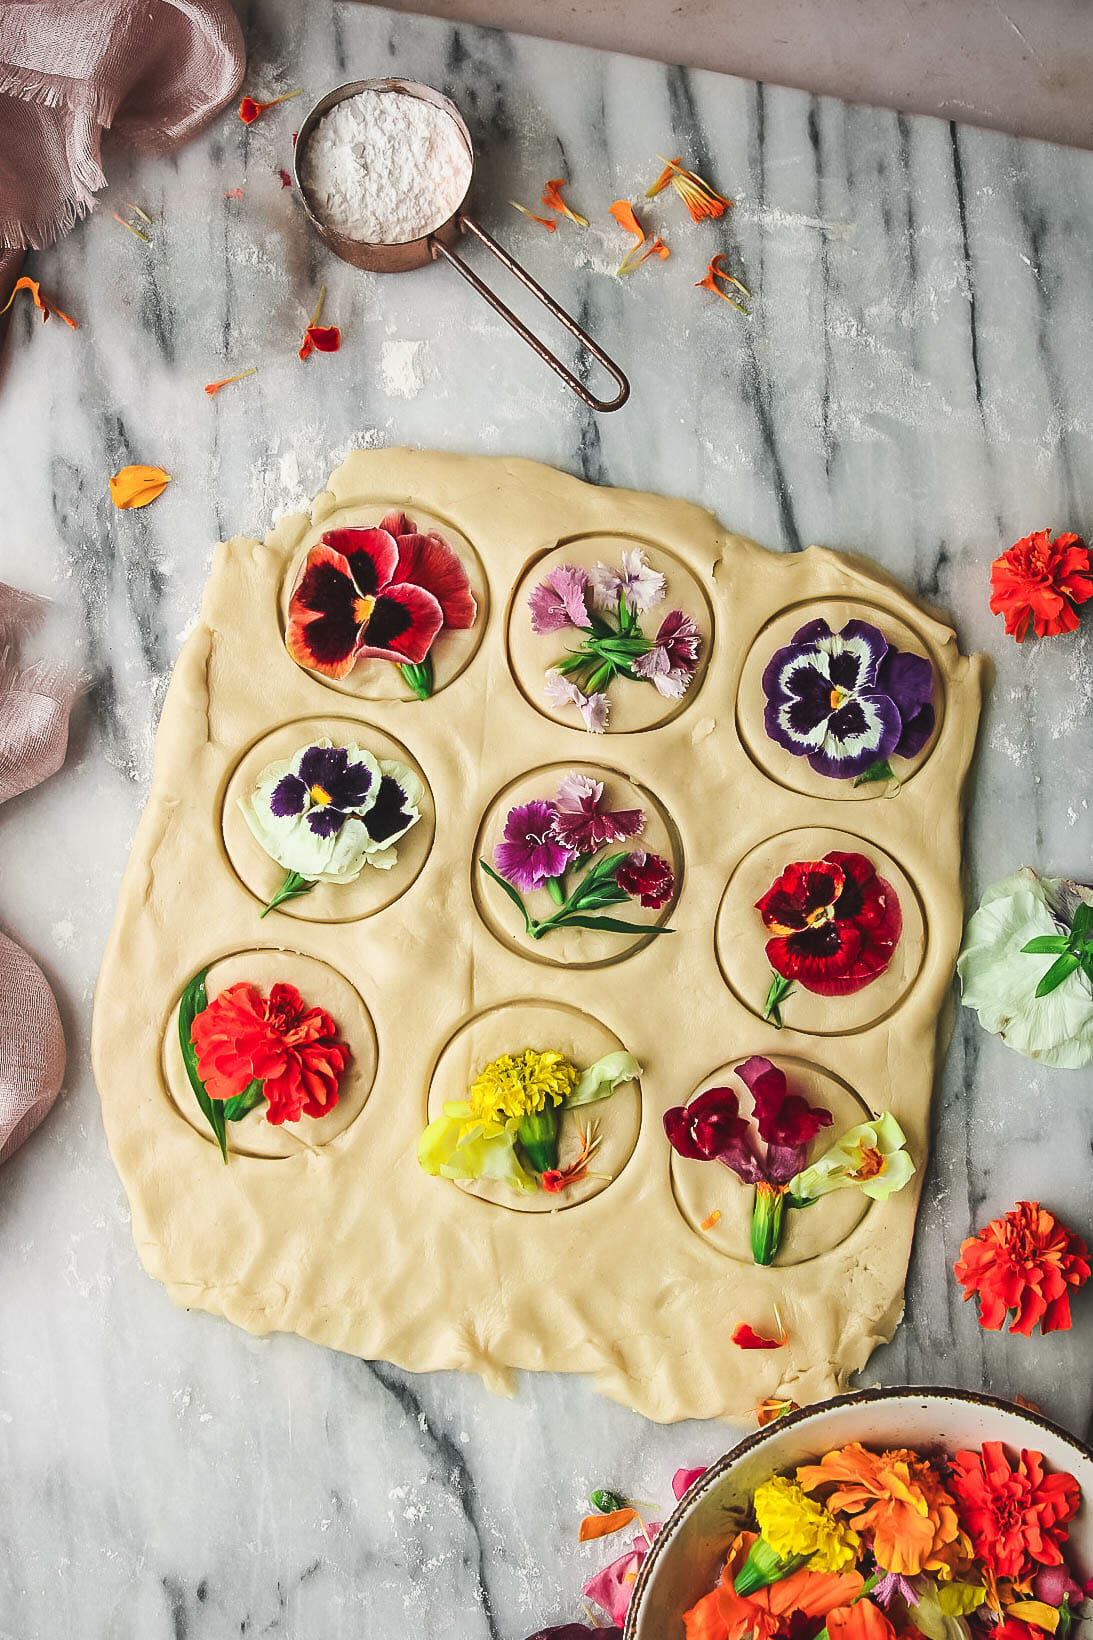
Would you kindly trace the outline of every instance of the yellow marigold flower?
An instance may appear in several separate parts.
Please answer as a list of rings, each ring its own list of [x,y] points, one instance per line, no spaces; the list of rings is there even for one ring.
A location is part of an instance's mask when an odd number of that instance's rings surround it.
[[[776,1476],[758,1488],[753,1499],[761,1535],[776,1553],[786,1559],[806,1557],[810,1569],[821,1572],[838,1572],[855,1563],[861,1542],[853,1530],[830,1515],[824,1507],[806,1494],[800,1486],[788,1479]]]
[[[474,1116],[480,1120],[505,1123],[561,1105],[573,1091],[578,1079],[578,1070],[558,1051],[541,1052],[528,1048],[518,1055],[504,1054],[489,1064],[475,1079],[470,1088],[470,1103]]]

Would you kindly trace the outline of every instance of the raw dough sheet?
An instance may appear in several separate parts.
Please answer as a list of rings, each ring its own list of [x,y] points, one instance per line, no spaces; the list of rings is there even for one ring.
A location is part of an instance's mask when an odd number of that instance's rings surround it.
[[[938,1033],[961,934],[960,846],[963,803],[982,695],[983,660],[960,656],[953,632],[869,566],[820,548],[778,556],[728,532],[706,511],[658,496],[593,487],[539,464],[393,449],[350,455],[311,510],[282,520],[264,542],[238,537],[218,549],[199,620],[176,665],[159,728],[152,790],[132,849],[97,993],[92,1050],[110,1146],[130,1200],[139,1257],[179,1304],[218,1313],[259,1335],[278,1329],[417,1371],[463,1368],[506,1390],[518,1369],[588,1373],[603,1391],[656,1420],[744,1415],[768,1394],[808,1402],[839,1390],[897,1324],[928,1137]],[[766,1054],[835,1112],[832,1132],[889,1108],[903,1125],[918,1171],[914,1184],[882,1204],[845,1190],[792,1219],[778,1263],[759,1269],[747,1257],[748,1192],[726,1168],[672,1158],[660,1118],[752,1054]],[[329,528],[375,524],[390,507],[443,532],[468,564],[480,609],[474,631],[441,636],[437,693],[426,703],[404,697],[396,668],[374,661],[335,686],[300,669],[283,648],[284,603],[306,550]],[[495,1052],[557,1045],[583,1064],[623,1043],[645,1073],[604,1106],[604,1180],[573,1189],[558,1211],[523,1211],[420,1171],[415,1149],[429,1115]],[[682,879],[669,934],[637,940],[571,933],[536,944],[514,934],[510,905],[476,867],[511,802],[552,791],[568,768],[602,770],[616,808],[638,788],[661,852],[672,850]],[[765,661],[799,624],[822,613],[835,628],[857,615],[934,662],[939,726],[898,793],[822,780],[764,736],[759,681]],[[210,962],[209,993],[235,979],[288,979],[332,1012],[355,1055],[337,1111],[276,1131],[256,1112],[234,1127],[227,1167],[187,1094],[174,1026],[182,986]],[[351,888],[320,888],[260,922],[258,912],[282,875],[237,821],[234,798],[257,770],[323,731],[413,763],[428,786],[422,821],[400,846],[398,866]],[[668,600],[696,616],[706,635],[704,668],[681,703],[620,680],[610,732],[594,737],[542,698],[542,671],[564,644],[530,636],[525,593],[552,561],[592,562],[640,544],[669,575]],[[762,1020],[765,933],[751,905],[783,865],[836,846],[867,852],[899,886],[906,928],[890,973],[843,1005],[800,994],[781,1033]],[[746,1353],[729,1342],[737,1322],[771,1333],[781,1319],[787,1348]]]

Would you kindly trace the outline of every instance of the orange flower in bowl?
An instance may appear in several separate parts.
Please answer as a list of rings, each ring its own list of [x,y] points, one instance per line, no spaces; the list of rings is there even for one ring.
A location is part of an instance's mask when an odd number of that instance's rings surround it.
[[[799,1468],[797,1482],[808,1492],[824,1488],[827,1508],[836,1514],[847,1514],[856,1530],[872,1532],[877,1561],[883,1570],[910,1577],[927,1570],[947,1576],[970,1555],[971,1544],[961,1529],[954,1501],[930,1466],[910,1451],[896,1449],[877,1455],[856,1442],[826,1455],[820,1463]]]
[[[685,1614],[685,1640],[769,1640],[783,1633],[790,1618],[798,1614],[813,1618],[826,1618],[829,1613],[858,1599],[865,1585],[861,1574],[853,1570],[837,1573],[813,1571],[805,1567],[744,1597],[735,1592],[734,1584],[756,1539],[756,1533],[742,1532],[735,1539],[724,1568],[720,1585]]]

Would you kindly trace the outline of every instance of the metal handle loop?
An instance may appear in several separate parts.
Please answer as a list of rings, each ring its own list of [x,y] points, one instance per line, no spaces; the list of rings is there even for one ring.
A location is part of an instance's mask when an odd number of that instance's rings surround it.
[[[569,314],[470,216],[459,215],[458,224],[461,231],[473,234],[537,299],[575,338],[618,384],[619,392],[612,400],[605,400],[595,397],[473,270],[461,257],[435,237],[430,241],[433,257],[443,256],[460,274],[523,339],[584,403],[596,411],[605,412],[620,408],[629,398],[630,385],[626,375]]]

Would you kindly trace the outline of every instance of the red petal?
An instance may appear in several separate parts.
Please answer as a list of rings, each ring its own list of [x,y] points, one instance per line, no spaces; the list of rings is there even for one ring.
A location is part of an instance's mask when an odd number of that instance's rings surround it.
[[[324,353],[331,353],[339,350],[341,341],[340,330],[337,326],[321,326],[313,325],[308,327],[305,333],[305,345],[308,341],[314,350]]]
[[[747,1323],[737,1324],[731,1336],[732,1343],[741,1349],[752,1350],[771,1350],[785,1347],[789,1341],[785,1335],[780,1339],[767,1338],[757,1333]]]
[[[335,550],[325,541],[310,550],[304,571],[290,601],[286,644],[289,654],[300,665],[335,679],[345,677],[355,664],[360,625],[355,612],[359,593],[346,556]]]
[[[412,584],[423,588],[435,598],[441,607],[444,625],[453,629],[466,629],[472,626],[477,612],[476,602],[470,591],[467,575],[457,555],[448,543],[436,532],[402,535],[398,538],[398,566],[392,578],[394,582]]]
[[[394,539],[383,526],[376,528],[345,528],[327,532],[322,537],[322,542],[344,556],[360,592],[374,597],[393,579],[398,563],[398,548]]]
[[[424,660],[444,623],[440,604],[432,594],[420,587],[408,585],[389,585],[380,595],[364,632],[358,655],[416,664]]]
[[[380,526],[396,537],[418,533],[414,522],[403,512],[399,510],[392,510],[385,515],[381,522]]]

